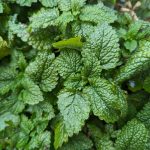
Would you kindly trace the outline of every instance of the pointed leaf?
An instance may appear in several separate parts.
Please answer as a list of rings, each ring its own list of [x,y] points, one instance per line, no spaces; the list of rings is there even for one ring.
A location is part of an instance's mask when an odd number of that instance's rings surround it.
[[[87,41],[84,45],[82,49],[83,51],[83,57],[89,57],[93,57],[99,60],[101,65],[103,69],[110,69],[116,67],[119,61],[120,55],[120,51],[118,42],[119,40],[116,33],[112,28],[112,27],[107,24],[103,24],[101,25],[96,27],[94,31],[87,40]],[[85,53],[85,56],[84,55]]]
[[[121,117],[125,115],[127,110],[127,104],[124,93],[117,87],[112,83],[111,84],[108,80],[97,78],[93,78],[90,82],[90,86],[89,86],[84,89],[84,93],[85,93],[88,95],[94,115],[98,116],[99,118],[100,119],[106,121],[107,123],[112,122],[112,123],[116,121]]]
[[[128,121],[127,125],[122,128],[121,132],[118,136],[116,142],[116,146],[117,150],[127,150],[125,149],[132,150],[140,150],[145,149],[145,147],[147,140],[148,136],[148,132],[145,127],[144,124],[141,123],[136,120],[133,120],[129,122]]]
[[[57,73],[57,71],[54,64],[55,55],[50,53],[46,51],[44,52],[39,52],[35,60],[36,61],[31,62],[26,69],[26,74],[35,82],[39,85],[42,90],[46,92],[51,91],[53,90],[51,89],[54,89],[57,83],[58,78]]]

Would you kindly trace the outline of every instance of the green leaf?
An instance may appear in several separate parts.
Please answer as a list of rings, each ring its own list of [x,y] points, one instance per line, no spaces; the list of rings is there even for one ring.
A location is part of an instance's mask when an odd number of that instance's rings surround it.
[[[73,74],[74,74],[80,71],[81,69],[81,56],[78,51],[72,49],[68,49],[66,50],[62,50],[60,54],[56,59],[56,63],[57,69],[61,77],[62,76],[64,78],[66,78]]]
[[[74,91],[79,90],[83,89],[83,88],[86,84],[87,83],[83,78],[81,75],[82,74],[73,74],[68,78],[67,79],[64,83],[65,88],[71,90],[76,90]]]
[[[82,73],[82,76],[87,80],[89,78],[95,77],[99,77],[101,74],[102,68],[100,64],[100,62],[93,52],[89,55],[89,53],[85,50],[83,50],[82,53],[82,58],[84,65],[84,66],[81,73]]]
[[[42,8],[42,9],[38,11],[38,12],[34,14],[29,18],[30,22],[29,29],[32,31],[36,30],[40,28],[48,28],[46,27],[51,26],[55,25],[56,21],[56,19],[59,15],[59,13],[58,9],[55,8],[51,9],[49,8],[45,9],[47,8]]]
[[[29,38],[29,33],[27,31],[27,26],[25,24],[19,23],[17,24],[12,21],[10,21],[9,24],[9,31],[10,33],[8,34],[13,34],[11,35],[15,34],[20,38],[21,38],[22,41],[27,42]],[[16,37],[12,36],[13,39]]]
[[[141,121],[147,128],[148,129],[150,129],[150,102],[149,102],[146,104],[145,105],[141,111],[137,114],[137,119]]]
[[[86,38],[88,38],[90,34],[94,31],[94,28],[93,24],[88,22],[84,22],[80,23],[81,22],[77,23],[79,22],[73,22],[72,27],[72,31],[75,37],[76,36],[82,36]]]
[[[87,40],[87,41],[84,45],[82,49],[83,52],[83,57],[89,57],[93,57],[99,60],[101,65],[103,69],[108,69],[115,68],[118,64],[120,56],[120,51],[118,42],[119,40],[116,33],[112,28],[112,27],[107,24],[103,24],[98,26],[97,26],[94,31]],[[85,53],[87,55],[85,56],[84,55]]]
[[[11,67],[12,67],[16,69],[20,69],[20,70],[24,71],[25,67],[26,69],[27,63],[25,57],[22,51],[18,51],[14,50],[12,53],[11,64],[10,63]]]
[[[84,94],[85,92],[87,96],[88,95],[94,115],[98,116],[100,120],[103,120],[107,122],[108,123],[112,123],[116,121],[121,117],[125,115],[127,111],[127,103],[125,98],[126,98],[123,92],[119,87],[117,87],[112,83],[107,80],[98,78],[92,78],[90,81],[90,86],[87,86],[84,90]]]
[[[33,120],[38,122],[39,121],[43,121],[52,120],[50,119],[54,118],[55,114],[54,115],[54,110],[52,106],[49,101],[44,101],[42,102],[38,103],[40,104],[34,105],[29,107],[30,113],[35,114],[35,119]]]
[[[113,147],[113,143],[110,139],[109,135],[106,135],[108,134],[102,132],[100,128],[99,128],[93,124],[88,124],[89,134],[90,134],[92,139],[93,139],[97,150],[107,150],[105,149],[111,150],[115,150],[114,145]]]
[[[29,34],[28,43],[30,45],[34,48],[40,50],[49,50],[49,52],[52,47],[52,43],[55,41],[56,35],[57,34],[58,34],[56,27],[51,27],[47,29],[41,29],[35,32],[33,32]]]
[[[10,54],[10,50],[6,41],[2,39],[4,38],[0,37],[0,59],[1,59],[6,56]]]
[[[61,11],[68,11],[72,9],[73,14],[75,15],[79,14],[80,9],[85,5],[85,0],[58,0],[58,6]]]
[[[74,133],[78,133],[81,129],[84,124],[85,120],[87,120],[89,116],[90,110],[89,102],[88,101],[84,96],[83,94],[78,93],[74,93],[66,91],[62,91],[58,96],[58,107],[63,117],[63,119],[65,126],[66,131],[70,137],[73,136]]]
[[[54,43],[53,42],[53,47],[56,48],[60,49],[65,48],[79,49],[83,47],[82,46],[81,37],[74,37],[76,38],[72,38],[65,40]]]
[[[148,136],[148,132],[145,127],[144,124],[141,123],[136,120],[133,120],[129,122],[128,121],[127,125],[122,128],[121,132],[118,136],[116,142],[116,146],[117,150],[144,150],[145,148],[145,147],[147,140]]]
[[[119,82],[120,83],[141,72],[141,70],[145,70],[149,67],[150,63],[150,51],[149,53],[150,46],[150,42],[146,42],[144,46],[139,49],[139,51],[135,52],[129,59],[126,64],[122,67],[120,69],[117,74],[115,78],[116,82]]]
[[[0,1],[0,13],[3,13],[3,8],[4,10],[3,5],[3,4],[1,0]]]
[[[142,22],[140,21],[136,21],[130,24],[128,32],[127,31],[125,39],[130,39],[131,40],[135,38],[139,31],[142,25]]]
[[[18,138],[16,146],[18,149],[25,148],[25,147],[27,144],[29,140],[29,136],[23,132],[19,132],[19,134],[17,138]]]
[[[11,113],[16,114],[18,114],[22,112],[25,107],[25,105],[22,101],[18,100],[18,95],[15,90],[12,91],[14,92],[9,96],[7,95],[6,97],[6,95],[2,97],[0,97],[0,104],[1,102],[0,109],[0,114],[2,114],[8,111],[8,109]],[[14,89],[14,87],[13,85],[12,88],[13,89]]]
[[[86,1],[87,0],[71,0],[71,7],[72,11],[75,16],[79,14],[80,14],[81,8],[85,5]]]
[[[22,114],[21,119],[20,127],[24,133],[28,134],[33,130],[34,126],[33,122],[31,121],[33,120],[27,119],[29,118],[24,115],[23,116]]]
[[[17,72],[13,69],[9,67],[1,67],[0,70],[1,70],[0,75],[0,94],[3,95],[10,91],[12,89],[16,78]]]
[[[97,141],[98,144],[97,147],[98,150],[106,150],[107,149],[112,150],[116,150],[114,146],[113,145],[113,141],[111,141],[107,135],[105,136],[103,136],[101,140]]]
[[[92,143],[92,142],[88,137],[81,133],[77,134],[79,135],[76,135],[70,139],[69,139],[68,143],[64,144],[59,150],[86,150],[91,149],[93,144]]]
[[[39,102],[44,100],[43,95],[38,85],[35,84],[32,80],[28,78],[24,78],[21,83],[22,83],[22,85],[24,89],[20,92],[19,96],[19,100],[20,100],[27,104],[34,105],[39,103]]]
[[[66,12],[70,10],[71,8],[71,0],[57,0],[58,2],[58,6],[61,11],[66,11]]]
[[[101,3],[94,5],[86,5],[81,11],[80,16],[79,16],[82,21],[92,22],[97,24],[101,24],[105,22],[109,23],[113,23],[117,18],[114,11],[111,9],[107,7],[106,7]]]
[[[58,78],[57,74],[58,74],[54,64],[55,55],[52,52],[52,54],[46,51],[44,52],[39,52],[36,58],[35,57],[35,61],[31,62],[26,69],[26,73],[34,82],[38,84],[41,89],[46,92],[51,91],[54,89],[57,83]]]
[[[57,28],[53,26],[45,28],[41,28],[37,30],[34,30],[34,32],[31,32],[32,29],[30,27],[30,30],[29,30],[27,25],[20,23],[16,24],[16,23],[10,21],[9,28],[9,32],[10,32],[12,36],[12,40],[15,40],[14,34],[18,36],[17,37],[21,38],[22,41],[26,42],[34,48],[40,50],[50,50],[52,47],[52,43],[54,42],[57,35],[59,33]]]
[[[144,81],[144,85],[143,86],[144,90],[150,93],[150,77],[148,76]]]
[[[127,49],[131,52],[132,52],[136,49],[137,45],[137,41],[133,40],[131,41],[126,41],[124,44],[124,45],[126,48]]]
[[[43,6],[48,7],[53,7],[57,6],[57,0],[39,0],[42,4]]]
[[[32,3],[34,3],[38,1],[36,0],[11,0],[9,1],[15,2],[21,6],[29,6],[30,7]]]
[[[61,32],[65,35],[67,29],[67,25],[74,20],[74,17],[70,11],[68,12],[63,12],[56,20],[56,24],[60,29]]]
[[[27,148],[32,150],[33,148],[33,150],[38,148],[39,149],[50,149],[51,137],[51,133],[48,131],[44,131],[44,132],[33,137],[32,138],[28,145],[27,144]]]
[[[55,133],[54,140],[54,145],[55,149],[57,149],[62,146],[63,143],[68,141],[68,138],[69,136],[65,128],[65,125],[62,119],[61,121],[60,121],[55,125],[54,132]]]
[[[14,125],[17,126],[19,123],[19,116],[17,116],[13,114],[9,113],[11,112],[7,112],[5,113],[0,116],[0,131],[3,131],[6,127]]]

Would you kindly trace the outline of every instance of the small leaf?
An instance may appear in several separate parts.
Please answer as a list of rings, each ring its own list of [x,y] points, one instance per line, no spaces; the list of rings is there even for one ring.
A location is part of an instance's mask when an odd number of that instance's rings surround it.
[[[60,150],[87,150],[92,148],[92,144],[93,145],[91,140],[83,134],[82,133],[78,133],[80,134],[76,135],[70,139],[69,140],[68,142],[64,144],[61,148],[58,149]]]
[[[137,45],[137,41],[133,40],[131,41],[126,41],[124,44],[126,48],[127,49],[131,52],[132,52],[136,49]]]
[[[43,6],[48,7],[53,7],[57,6],[57,0],[39,0],[42,4]]]
[[[6,56],[10,54],[10,50],[6,41],[3,40],[1,36],[0,39],[0,59],[1,59]]]
[[[24,78],[22,81],[22,85],[24,89],[20,92],[19,96],[19,100],[23,101],[24,103],[32,105],[37,104],[41,101],[42,101],[44,100],[42,92],[40,90],[39,86],[35,84],[32,80],[28,78]]]
[[[81,56],[79,52],[75,50],[71,49],[66,49],[68,50],[62,50],[60,54],[56,59],[55,64],[56,62],[57,69],[61,77],[62,76],[64,78],[66,78],[73,74],[74,74],[80,71],[81,69]]]
[[[6,127],[11,126],[13,126],[10,124],[17,125],[18,125],[19,121],[19,116],[17,116],[13,114],[9,113],[11,112],[7,112],[1,115],[0,116],[0,131],[3,131]]]
[[[72,25],[72,31],[75,37],[76,36],[81,36],[87,38],[88,38],[90,34],[94,31],[94,25],[92,23],[86,22],[73,22]]]
[[[17,73],[13,68],[7,67],[1,67],[0,70],[1,70],[0,75],[0,94],[4,95],[5,94],[11,90],[15,83],[15,78],[16,80]]]
[[[53,47],[56,48],[60,49],[65,48],[79,49],[83,47],[82,46],[81,37],[74,37],[76,38],[72,38],[65,40],[54,43],[53,42]]]
[[[54,145],[55,149],[57,149],[62,146],[63,143],[68,141],[68,138],[69,136],[65,128],[64,122],[62,120],[58,122],[55,126],[54,133],[55,131],[54,141]]]
[[[143,86],[144,90],[150,93],[150,77],[148,76],[144,81],[144,85]]]

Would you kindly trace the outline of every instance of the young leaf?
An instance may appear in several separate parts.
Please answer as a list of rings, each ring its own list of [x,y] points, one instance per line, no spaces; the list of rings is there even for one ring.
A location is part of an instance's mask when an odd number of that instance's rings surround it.
[[[30,113],[35,114],[35,119],[33,120],[37,122],[41,121],[45,121],[50,120],[53,118],[54,118],[55,114],[54,115],[54,110],[52,106],[49,101],[44,101],[40,103],[39,103],[36,105],[31,106],[29,107]]]
[[[2,115],[0,115],[0,132],[6,128],[6,127],[11,126],[11,123],[15,125],[18,125],[19,121],[19,116],[17,116],[13,114],[9,113],[11,112],[7,112]]]
[[[80,71],[81,69],[81,56],[79,52],[75,50],[71,49],[66,49],[68,50],[62,50],[60,54],[57,58],[55,64],[56,62],[57,69],[61,77],[62,76],[64,78],[66,78],[73,74],[74,74]]]
[[[88,51],[83,50],[81,54],[82,54],[82,58],[84,65],[84,66],[81,72],[82,76],[86,79],[95,77],[99,77],[101,74],[102,68],[100,64],[100,62],[97,57],[96,58],[94,53],[92,53],[89,55],[90,54],[86,52]]]
[[[31,121],[33,120],[27,119],[29,118],[24,115],[23,116],[22,114],[21,119],[20,127],[24,133],[28,134],[33,130],[34,126],[33,122]]]
[[[60,150],[87,150],[92,148],[92,144],[93,145],[91,140],[83,134],[82,133],[78,133],[80,134],[76,135],[69,140],[68,143],[64,144],[61,148],[58,149]]]
[[[16,77],[17,73],[13,68],[7,67],[8,68],[4,67],[1,67],[0,70],[1,70],[0,75],[0,94],[3,95],[7,93],[7,91],[8,93],[10,89],[11,90],[15,82]]]
[[[38,85],[35,84],[32,80],[28,78],[24,78],[21,83],[22,83],[22,85],[24,89],[20,92],[19,96],[19,100],[20,100],[27,104],[32,105],[38,104],[39,102],[44,100],[43,95]]]
[[[56,24],[60,29],[61,32],[65,35],[67,29],[67,25],[74,20],[74,17],[70,11],[68,12],[63,12],[56,20]]]
[[[44,132],[32,137],[32,138],[28,145],[27,144],[27,149],[50,149],[51,137],[51,133],[48,131],[44,131]]]
[[[65,124],[64,124],[63,120],[59,121],[55,126],[54,133],[55,131],[54,141],[54,145],[55,149],[57,149],[62,146],[63,143],[68,141],[68,138],[69,136],[65,128]]]
[[[48,7],[53,7],[57,6],[57,0],[39,0],[42,4],[43,6]]]
[[[7,42],[2,39],[2,37],[0,37],[0,59],[1,59],[6,56],[10,54],[10,50],[8,45]]]
[[[53,47],[56,48],[60,49],[65,48],[79,49],[83,47],[82,46],[81,37],[74,37],[76,38],[72,38],[65,40],[54,43],[53,42]]]
[[[70,10],[71,8],[71,0],[58,0],[58,6],[61,11],[66,11],[66,12]]]
[[[144,90],[150,93],[150,77],[148,76],[144,81],[144,85],[143,86]]]
[[[73,22],[72,25],[72,31],[75,37],[76,36],[81,36],[87,38],[88,38],[90,34],[94,31],[94,25],[92,23],[86,22],[81,22],[83,23],[77,22]]]
[[[61,11],[67,11],[72,10],[73,14],[75,15],[79,14],[80,9],[85,5],[85,0],[58,0],[58,6]]]
[[[3,13],[3,8],[4,10],[3,5],[3,4],[1,0],[0,1],[0,13]]]
[[[37,2],[37,0],[8,0],[14,2],[15,2],[21,6],[28,6],[28,7],[32,5],[30,4]]]

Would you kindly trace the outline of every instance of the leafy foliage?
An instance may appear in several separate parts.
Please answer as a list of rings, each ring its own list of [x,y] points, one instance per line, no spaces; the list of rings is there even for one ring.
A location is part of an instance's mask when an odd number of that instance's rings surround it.
[[[150,70],[150,24],[147,17],[148,13],[142,15],[140,11],[146,12],[150,8],[146,0],[142,0],[141,8],[133,10],[137,13],[137,20],[135,20],[131,13],[131,7],[127,13],[116,11],[122,7],[127,7],[126,3],[113,0],[13,0],[0,0],[0,104],[0,150],[37,150],[125,150],[150,150],[150,144]],[[132,0],[132,5],[136,4],[136,0]]]

